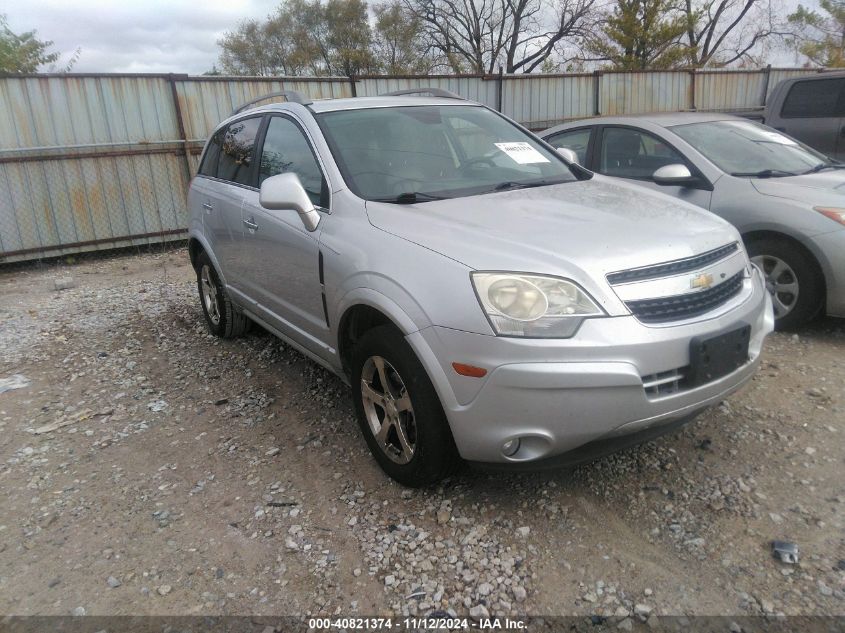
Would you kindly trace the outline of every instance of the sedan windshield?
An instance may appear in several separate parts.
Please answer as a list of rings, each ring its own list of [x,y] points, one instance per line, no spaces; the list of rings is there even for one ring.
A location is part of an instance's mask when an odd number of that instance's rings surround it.
[[[828,158],[789,137],[761,124],[749,121],[724,120],[673,126],[672,131],[686,141],[723,171],[736,176],[767,177],[790,176],[817,170],[820,165],[833,164]]]
[[[502,117],[481,106],[409,106],[347,110],[319,114],[318,120],[346,182],[355,193],[365,199],[406,204],[571,181],[576,179],[566,164],[558,155]]]

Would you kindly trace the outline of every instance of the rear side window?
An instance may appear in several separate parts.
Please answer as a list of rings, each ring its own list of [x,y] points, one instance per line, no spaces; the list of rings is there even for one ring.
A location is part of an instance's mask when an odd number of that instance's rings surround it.
[[[781,114],[782,118],[812,118],[841,116],[837,111],[837,104],[845,82],[843,79],[821,79],[817,80],[796,82],[790,89],[784,102]]]
[[[249,118],[232,123],[222,132],[218,167],[217,172],[217,178],[245,185],[253,185],[253,170],[255,144],[262,118]]]
[[[209,141],[204,155],[198,171],[200,175],[212,177],[216,177],[222,136],[223,132],[219,131]]]
[[[304,134],[297,124],[285,117],[274,116],[270,120],[265,136],[259,168],[259,187],[266,178],[283,173],[291,172],[296,173],[313,204],[327,207],[327,193],[323,176],[314,154]]]

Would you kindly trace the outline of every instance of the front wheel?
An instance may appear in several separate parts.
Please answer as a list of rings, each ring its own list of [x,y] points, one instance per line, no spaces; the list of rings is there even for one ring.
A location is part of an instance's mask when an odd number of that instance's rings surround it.
[[[361,430],[373,456],[386,473],[401,484],[411,487],[419,487],[432,484],[454,472],[461,463],[443,410],[435,390],[422,365],[402,335],[393,326],[380,326],[367,332],[357,341],[352,354],[352,376],[353,402]]]
[[[817,315],[822,306],[823,292],[823,278],[811,258],[797,247],[786,240],[774,238],[765,238],[747,243],[747,250],[750,258],[763,272],[766,286],[772,297],[777,329],[788,330],[804,324]]]

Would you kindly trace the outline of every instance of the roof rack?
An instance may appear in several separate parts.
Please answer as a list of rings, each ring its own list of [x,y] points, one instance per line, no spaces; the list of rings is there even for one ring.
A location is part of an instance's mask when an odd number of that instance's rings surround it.
[[[281,90],[283,91],[272,92],[243,104],[234,110],[233,111],[230,116],[233,116],[247,109],[255,104],[270,98],[284,96],[287,101],[304,105],[309,105],[314,102],[297,91],[291,90]]]
[[[420,94],[429,94],[436,97],[450,98],[454,99],[465,100],[465,98],[453,92],[444,89],[423,87],[424,88],[420,88],[399,90],[386,93],[381,96],[396,96]]]

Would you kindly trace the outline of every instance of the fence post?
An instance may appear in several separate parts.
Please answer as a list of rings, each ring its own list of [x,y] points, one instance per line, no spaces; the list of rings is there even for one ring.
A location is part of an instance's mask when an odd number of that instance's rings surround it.
[[[689,71],[691,84],[690,87],[690,108],[693,112],[697,110],[696,101],[696,70],[697,69],[693,68]]]
[[[600,87],[601,71],[596,69],[593,73],[593,80],[594,114],[595,116],[599,116],[601,114],[600,103]]]
[[[497,80],[497,111],[501,113],[503,106],[503,69],[502,65],[499,65],[499,70]]]
[[[171,73],[168,76],[174,107],[178,131],[182,146],[186,178],[186,183],[189,183],[191,179],[191,171],[190,160],[188,150],[188,141],[185,129],[183,116],[176,86],[176,78],[186,78],[188,75],[178,75]]]
[[[356,84],[357,80],[356,81],[355,75],[350,75],[349,79],[352,97],[357,97],[357,88]]]
[[[771,64],[768,64],[765,69],[764,83],[763,87],[762,100],[761,106],[765,107],[767,100],[767,96],[770,78],[771,68]]]

